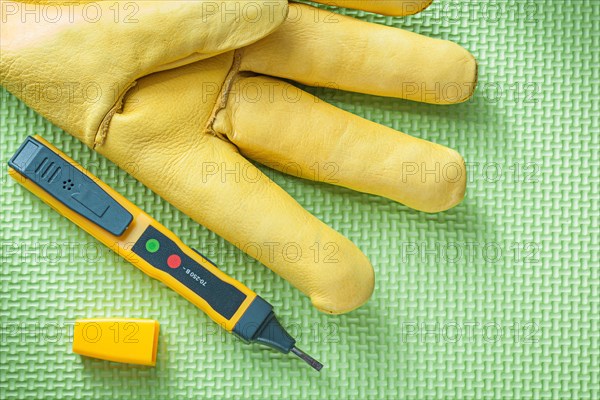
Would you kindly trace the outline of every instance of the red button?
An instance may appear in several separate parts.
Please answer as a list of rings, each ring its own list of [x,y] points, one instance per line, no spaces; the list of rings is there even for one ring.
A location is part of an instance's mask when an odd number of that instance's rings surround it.
[[[177,268],[181,265],[181,260],[180,256],[173,254],[174,255],[170,255],[167,260],[167,264],[169,267],[174,269]]]

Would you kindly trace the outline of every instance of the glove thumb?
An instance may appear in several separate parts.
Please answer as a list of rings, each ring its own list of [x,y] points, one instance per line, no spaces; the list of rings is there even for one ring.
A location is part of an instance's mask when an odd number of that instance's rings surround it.
[[[90,145],[114,112],[118,112],[123,95],[134,85],[136,80],[152,73],[181,66],[250,44],[269,34],[279,26],[287,16],[287,0],[242,0],[217,2],[206,0],[136,1],[28,1],[22,2],[4,1],[0,2],[0,16],[2,20],[0,35],[0,83],[10,91],[52,122]]]

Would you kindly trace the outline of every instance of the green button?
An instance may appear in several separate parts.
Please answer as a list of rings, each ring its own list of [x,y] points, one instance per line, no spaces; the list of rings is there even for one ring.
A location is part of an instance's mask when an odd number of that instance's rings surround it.
[[[146,242],[146,248],[148,252],[153,253],[157,252],[158,251],[160,247],[160,243],[155,239],[151,239]]]

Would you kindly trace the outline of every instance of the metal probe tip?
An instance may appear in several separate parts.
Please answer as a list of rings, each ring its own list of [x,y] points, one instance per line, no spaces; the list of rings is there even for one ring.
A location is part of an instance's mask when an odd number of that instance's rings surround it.
[[[293,347],[290,351],[303,360],[313,368],[318,371],[320,371],[323,367],[323,365],[318,361],[313,358],[309,355],[305,353],[301,350],[296,347]]]

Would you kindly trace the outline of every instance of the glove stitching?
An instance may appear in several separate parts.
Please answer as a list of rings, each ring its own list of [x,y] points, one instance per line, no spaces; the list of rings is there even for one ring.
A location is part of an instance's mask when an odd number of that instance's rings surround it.
[[[230,143],[232,143],[227,136],[215,130],[214,125],[218,113],[227,107],[230,92],[232,87],[235,82],[235,79],[239,73],[241,66],[241,53],[239,50],[235,50],[233,63],[222,86],[218,99],[207,122],[204,132],[215,136]]]
[[[105,141],[108,134],[109,126],[111,121],[114,114],[122,112],[125,97],[130,90],[137,85],[137,81],[134,81],[124,90],[122,95],[119,98],[116,103],[111,109],[105,116],[101,122],[94,139],[93,148],[95,150],[97,146],[101,146]]]

